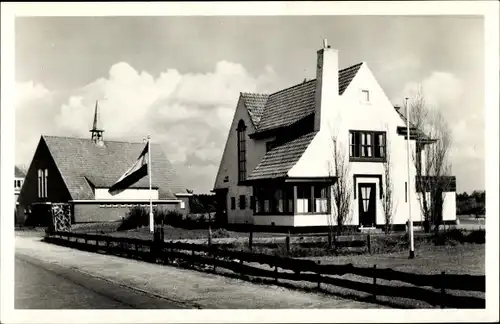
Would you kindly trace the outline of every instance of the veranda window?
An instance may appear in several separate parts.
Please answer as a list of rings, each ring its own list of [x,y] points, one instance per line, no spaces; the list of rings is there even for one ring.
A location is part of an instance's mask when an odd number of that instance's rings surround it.
[[[329,186],[327,185],[317,185],[315,186],[314,187],[314,212],[317,213],[327,213],[328,211],[328,202],[329,192],[328,194]]]
[[[309,185],[299,185],[297,189],[297,212],[300,213],[308,213],[312,212],[312,199],[311,186]]]

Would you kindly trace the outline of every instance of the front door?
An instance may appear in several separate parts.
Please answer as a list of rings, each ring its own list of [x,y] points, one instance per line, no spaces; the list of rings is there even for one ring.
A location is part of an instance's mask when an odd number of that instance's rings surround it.
[[[227,200],[228,190],[226,189],[218,189],[220,190],[216,190],[216,222],[221,225],[226,225],[228,221],[227,216]]]
[[[359,221],[361,226],[366,227],[375,227],[376,223],[376,183],[359,183],[358,188]]]

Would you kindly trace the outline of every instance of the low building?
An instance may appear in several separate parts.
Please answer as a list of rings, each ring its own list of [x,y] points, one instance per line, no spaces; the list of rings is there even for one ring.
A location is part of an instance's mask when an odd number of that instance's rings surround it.
[[[19,194],[23,185],[25,177],[25,175],[23,171],[17,166],[15,166],[14,188],[15,208],[15,219],[17,219],[18,207],[19,203],[18,200]]]
[[[138,205],[148,207],[151,192],[153,205],[166,209],[175,209],[184,214],[189,213],[189,198],[191,194],[186,191],[160,144],[151,143],[152,191],[149,190],[149,177],[144,177],[129,188],[114,196],[108,194],[108,189],[134,164],[144,148],[145,144],[119,141],[104,141],[102,128],[99,121],[98,107],[96,103],[91,139],[42,135],[40,139],[19,196],[20,211],[16,220],[16,224],[24,224],[30,215],[31,223],[46,225],[51,223],[51,204],[56,203],[70,203],[73,223],[112,221],[119,220],[126,215],[130,208]]]

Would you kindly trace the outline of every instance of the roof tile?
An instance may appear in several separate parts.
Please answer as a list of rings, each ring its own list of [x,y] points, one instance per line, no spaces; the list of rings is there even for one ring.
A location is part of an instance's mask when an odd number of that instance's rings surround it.
[[[289,171],[297,162],[303,154],[317,133],[316,131],[315,131],[299,137],[291,141],[278,146],[266,153],[264,157],[246,180],[254,180],[276,178],[285,177]]]
[[[89,139],[49,136],[42,136],[64,180],[73,199],[76,200],[95,199],[91,184],[98,188],[108,188],[118,180],[136,161],[144,147],[145,143],[136,143],[113,141],[106,141],[104,146],[97,146]],[[166,156],[161,144],[151,144],[152,154],[152,186],[159,189],[159,199],[175,198],[174,194],[185,191]],[[149,178],[145,177],[138,181],[132,188],[149,188]]]
[[[266,103],[268,99],[269,95],[265,94],[245,93],[241,93],[241,94],[254,126],[258,126],[264,110]]]
[[[250,102],[247,107],[251,116],[258,116],[252,119],[257,127],[258,132],[266,131],[271,129],[288,126],[315,112],[315,104],[316,78],[279,91],[270,95],[242,93],[245,103]],[[339,95],[342,95],[350,83],[363,63],[359,63],[339,71]]]

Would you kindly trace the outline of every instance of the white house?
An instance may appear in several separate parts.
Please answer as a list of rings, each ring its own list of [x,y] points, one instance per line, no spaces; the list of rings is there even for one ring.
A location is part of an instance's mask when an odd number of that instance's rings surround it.
[[[393,225],[404,225],[408,219],[408,192],[411,198],[412,218],[417,225],[423,221],[416,184],[416,167],[410,162],[411,186],[408,186],[406,119],[390,102],[365,62],[339,70],[338,51],[327,46],[325,41],[324,47],[317,52],[317,67],[316,78],[270,94],[241,93],[230,129],[214,187],[218,203],[218,216],[230,224],[251,224],[263,226],[294,227],[321,227],[331,225],[333,217],[332,188],[337,178],[333,168],[333,139],[337,139],[337,152],[342,152],[349,169],[349,185],[351,192],[351,205],[350,216],[346,225],[369,228],[385,226],[381,197],[384,186],[384,164],[389,153],[394,192],[395,210],[393,217]],[[442,220],[447,223],[456,221],[454,177],[452,185],[445,194]],[[415,128],[410,134],[411,150],[415,150]],[[425,146],[419,152],[421,157],[425,152]],[[431,139],[426,145],[433,145]]]

